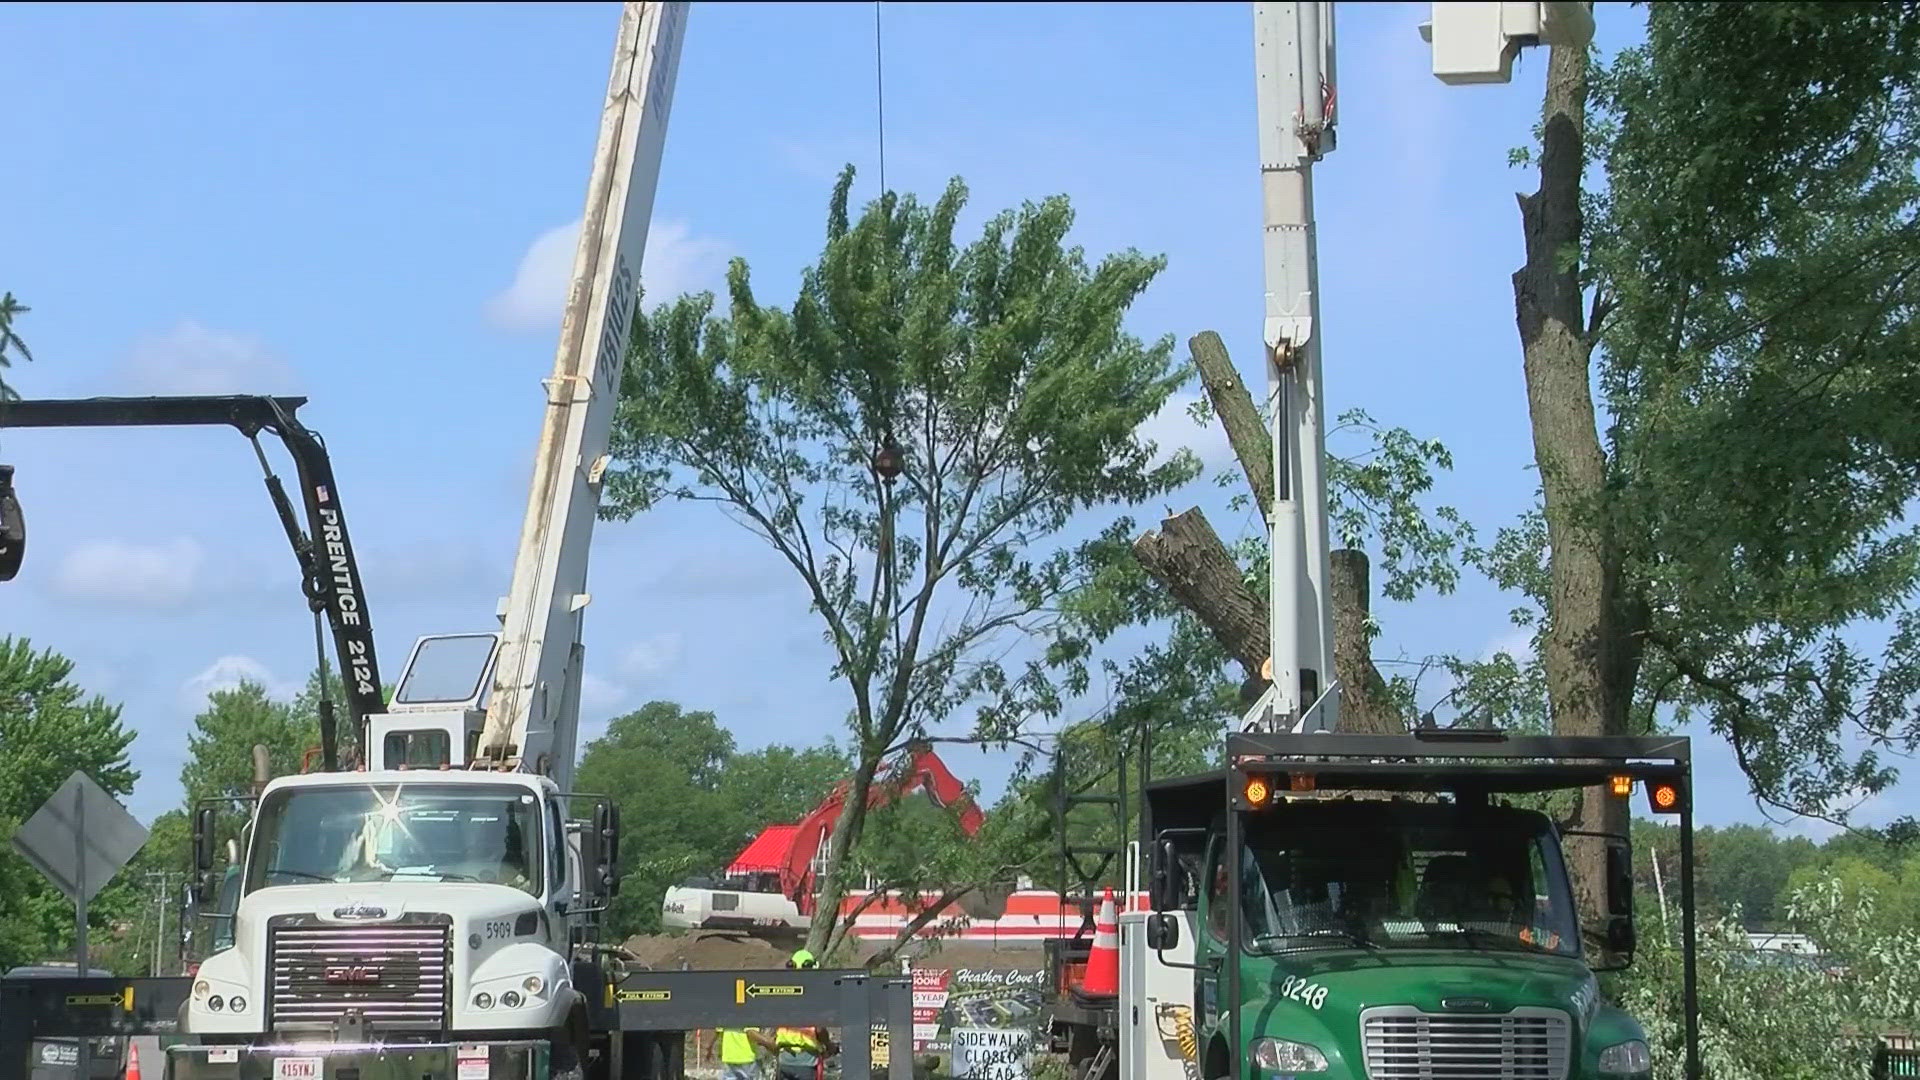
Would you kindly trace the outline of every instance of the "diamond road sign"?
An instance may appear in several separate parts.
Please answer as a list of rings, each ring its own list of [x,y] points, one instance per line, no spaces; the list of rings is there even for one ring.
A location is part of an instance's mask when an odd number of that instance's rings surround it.
[[[11,840],[14,848],[72,900],[86,905],[141,848],[149,833],[118,801],[82,771],[76,771],[17,831]]]

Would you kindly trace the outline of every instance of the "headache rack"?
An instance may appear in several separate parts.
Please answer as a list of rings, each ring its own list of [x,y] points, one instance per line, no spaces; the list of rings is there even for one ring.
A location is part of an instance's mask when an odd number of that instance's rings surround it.
[[[1622,776],[1640,782],[1677,784],[1681,805],[1658,807],[1663,813],[1684,811],[1690,770],[1690,739],[1678,736],[1632,737],[1515,735],[1492,729],[1432,729],[1402,735],[1237,733],[1227,736],[1227,759],[1236,772],[1260,771],[1283,774],[1302,781],[1294,790],[1337,789],[1527,793],[1605,785]]]

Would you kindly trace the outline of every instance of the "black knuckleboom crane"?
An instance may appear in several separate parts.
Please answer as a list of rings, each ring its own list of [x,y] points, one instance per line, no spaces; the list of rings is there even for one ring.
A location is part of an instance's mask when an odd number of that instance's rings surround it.
[[[370,620],[359,571],[324,440],[294,417],[307,398],[238,395],[16,400],[0,402],[0,428],[58,428],[159,426],[231,426],[248,438],[261,465],[267,490],[300,566],[303,591],[312,610],[328,621],[341,668],[352,731],[363,731],[366,717],[385,709]],[[25,520],[14,484],[14,466],[0,464],[0,582],[16,577],[25,551]],[[281,479],[273,471],[258,437],[264,432],[278,437],[295,463],[299,492],[307,523],[304,532]],[[331,700],[323,690],[320,704],[323,766],[330,771],[339,768],[338,741]]]

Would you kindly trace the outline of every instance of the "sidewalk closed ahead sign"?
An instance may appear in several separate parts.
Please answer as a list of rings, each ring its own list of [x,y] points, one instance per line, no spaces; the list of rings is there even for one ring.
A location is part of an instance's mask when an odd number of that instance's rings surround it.
[[[951,1075],[957,1080],[1025,1080],[1028,1071],[1027,1064],[1034,1034],[1028,1029],[967,1027],[953,1029]]]

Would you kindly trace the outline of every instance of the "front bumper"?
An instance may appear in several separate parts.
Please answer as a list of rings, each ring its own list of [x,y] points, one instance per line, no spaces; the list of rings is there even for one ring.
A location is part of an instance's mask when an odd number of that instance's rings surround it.
[[[177,1045],[167,1049],[165,1080],[549,1080],[549,1048],[546,1041],[366,1044],[304,1043],[247,1046]]]

